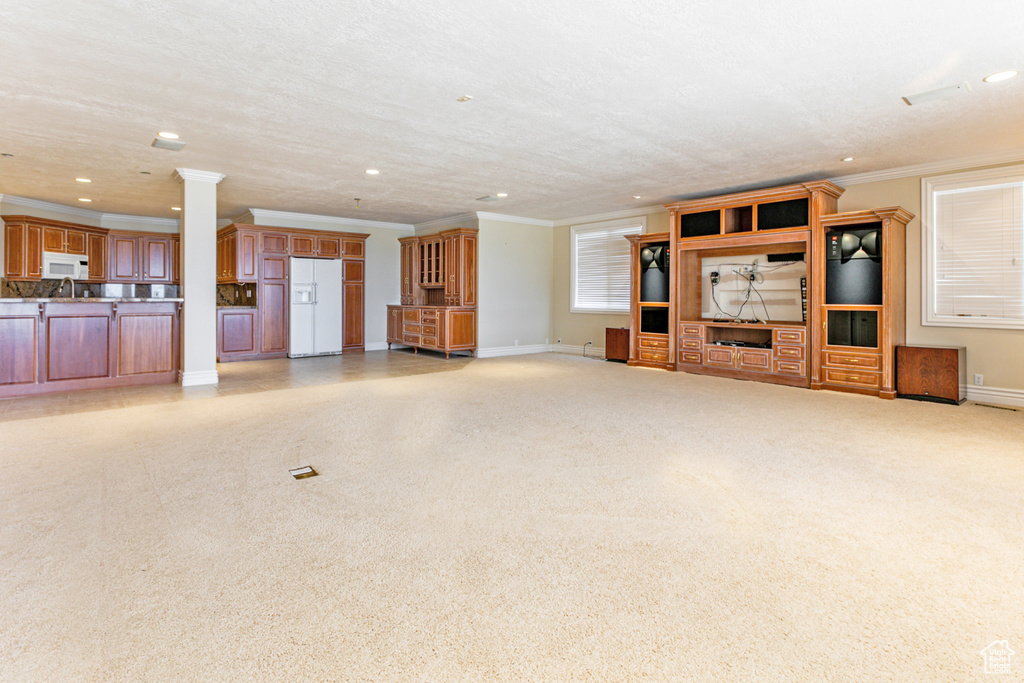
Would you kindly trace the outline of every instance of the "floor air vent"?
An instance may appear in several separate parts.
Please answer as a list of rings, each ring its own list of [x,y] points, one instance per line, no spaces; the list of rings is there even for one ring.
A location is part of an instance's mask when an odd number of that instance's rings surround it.
[[[318,473],[310,466],[304,466],[288,470],[295,479],[303,479],[311,477],[318,476]]]
[[[975,402],[974,405],[981,407],[1010,411],[1015,412],[1019,412],[1019,408],[982,403]]]

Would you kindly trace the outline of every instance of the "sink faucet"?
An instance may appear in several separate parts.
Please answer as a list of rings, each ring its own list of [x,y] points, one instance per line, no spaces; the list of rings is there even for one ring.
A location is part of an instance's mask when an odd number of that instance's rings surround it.
[[[75,288],[74,281],[70,276],[65,276],[62,280],[57,293],[59,295],[63,292],[63,288],[65,283],[66,282],[70,284],[70,298],[75,299]]]

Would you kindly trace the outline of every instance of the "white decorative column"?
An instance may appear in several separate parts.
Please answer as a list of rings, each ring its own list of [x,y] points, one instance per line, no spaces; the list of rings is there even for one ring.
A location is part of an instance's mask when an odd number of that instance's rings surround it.
[[[181,338],[181,367],[180,376],[182,387],[219,383],[216,362],[217,332],[216,327],[216,276],[217,184],[224,178],[224,174],[180,168],[174,173],[182,184],[180,269],[183,303]]]

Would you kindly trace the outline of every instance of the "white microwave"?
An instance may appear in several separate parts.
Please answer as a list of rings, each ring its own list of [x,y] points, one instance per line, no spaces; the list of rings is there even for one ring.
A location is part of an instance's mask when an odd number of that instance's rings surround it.
[[[53,252],[43,252],[43,279],[60,279],[67,277],[74,279],[88,279],[88,256],[84,255],[68,254]]]

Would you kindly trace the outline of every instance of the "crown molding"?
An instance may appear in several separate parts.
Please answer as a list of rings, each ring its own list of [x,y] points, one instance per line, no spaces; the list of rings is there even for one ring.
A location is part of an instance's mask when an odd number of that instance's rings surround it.
[[[177,168],[172,175],[180,182],[187,180],[193,180],[207,182],[211,182],[215,184],[219,183],[225,176],[224,174],[213,172],[190,169],[182,168]]]
[[[485,212],[476,212],[476,216],[480,219],[539,226],[546,227],[554,227],[555,223],[549,220],[538,219],[493,213]]]
[[[339,225],[364,228],[379,228],[409,231],[414,230],[415,226],[411,224],[407,224],[339,217],[251,208],[247,211],[253,218],[255,224],[261,225],[263,220],[291,220]]]
[[[1016,150],[992,154],[926,163],[878,171],[854,174],[832,178],[832,182],[840,186],[846,186],[909,177],[921,176],[931,174],[963,170],[968,168],[1009,163],[1024,162],[1024,151]]]
[[[154,225],[177,228],[181,226],[178,219],[117,214],[111,214],[105,213],[101,215],[102,222],[125,222],[137,224]]]
[[[651,206],[641,207],[625,210],[561,219],[553,221],[554,227],[597,222],[625,218],[629,218],[645,216],[657,213],[667,213],[667,209],[661,205],[653,205]]]
[[[49,211],[53,211],[82,218],[87,218],[95,220],[101,220],[104,214],[102,212],[75,207],[67,206],[51,202],[5,194],[0,196],[0,201],[10,204],[27,208],[32,208]]]
[[[417,231],[446,226],[455,223],[478,220],[477,213],[464,213],[415,224],[413,227]]]

